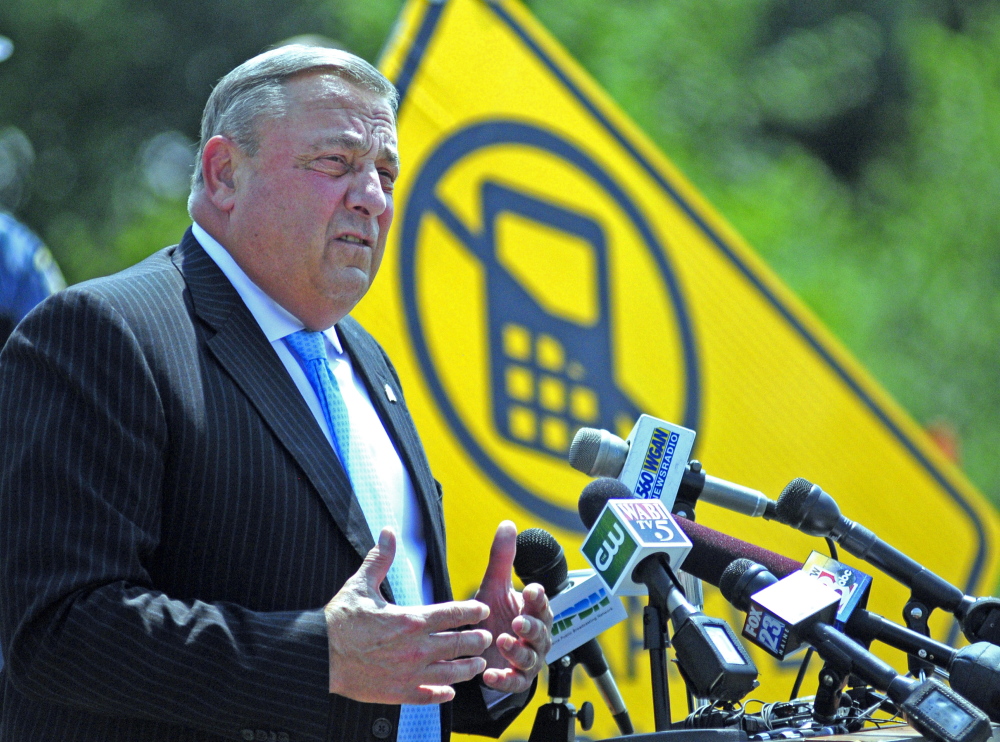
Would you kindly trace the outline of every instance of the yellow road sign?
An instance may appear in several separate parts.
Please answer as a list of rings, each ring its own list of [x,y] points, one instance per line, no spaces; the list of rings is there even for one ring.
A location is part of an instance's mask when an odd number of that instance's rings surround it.
[[[355,314],[383,343],[396,364],[436,475],[444,483],[452,578],[458,595],[472,594],[485,566],[488,541],[499,519],[549,529],[567,550],[571,568],[583,568],[576,500],[588,480],[565,463],[568,443],[579,426],[606,428],[624,436],[641,412],[697,430],[695,453],[710,474],[776,495],[791,478],[804,476],[834,495],[844,513],[972,595],[991,591],[997,575],[997,514],[652,144],[517,2],[413,0],[407,5],[381,66],[400,88],[399,133],[403,169],[395,190],[396,219],[379,280]],[[641,650],[641,622],[634,619],[601,637],[640,731],[653,731],[647,662]],[[799,559],[824,545],[784,527],[702,505],[697,517],[707,525]],[[756,652],[761,671],[760,699],[787,698],[796,663],[780,665]],[[867,566],[875,581],[869,608],[897,620],[908,590]],[[616,733],[589,681],[579,681],[572,702],[592,701],[597,708],[596,738]],[[531,708],[508,730],[507,739],[527,737],[534,714]],[[718,595],[709,593],[706,611],[737,619]],[[680,684],[673,683],[673,718],[687,713]],[[955,633],[943,615],[931,626],[941,638]],[[879,654],[904,671],[902,655],[883,649]],[[542,686],[534,705],[547,700]]]

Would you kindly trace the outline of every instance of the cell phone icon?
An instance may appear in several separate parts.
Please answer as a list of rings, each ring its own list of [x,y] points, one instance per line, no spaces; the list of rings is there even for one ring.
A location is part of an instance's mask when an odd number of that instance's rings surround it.
[[[615,382],[611,339],[607,248],[604,230],[593,218],[489,180],[482,185],[483,235],[473,246],[486,272],[492,411],[494,424],[502,436],[511,441],[556,456],[564,457],[574,434],[581,426],[600,427],[616,432],[629,429],[640,413]],[[545,298],[548,287],[559,287],[565,300],[566,280],[549,266],[551,275],[518,275],[504,255],[533,250],[533,244],[503,244],[511,231],[504,227],[513,223],[530,226],[520,233],[569,241],[591,261],[593,285],[577,289],[588,296],[589,310],[581,313],[554,311]]]

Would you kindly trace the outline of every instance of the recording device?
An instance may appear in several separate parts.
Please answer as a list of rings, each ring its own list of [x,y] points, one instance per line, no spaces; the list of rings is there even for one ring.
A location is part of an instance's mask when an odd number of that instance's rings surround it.
[[[630,495],[644,499],[659,498],[670,508],[674,507],[675,500],[693,503],[700,499],[718,506],[753,517],[771,517],[776,503],[758,491],[704,474],[699,462],[688,460],[696,432],[647,415],[642,415],[627,439],[623,440],[609,431],[582,427],[576,434],[569,450],[569,465],[590,476],[618,478],[629,489]]]
[[[568,654],[583,667],[594,682],[622,733],[631,735],[634,731],[623,699],[608,666],[596,637],[606,629],[627,618],[627,613],[619,600],[612,598],[600,579],[592,571],[584,570],[569,573],[564,551],[552,535],[543,529],[533,528],[518,533],[513,569],[523,584],[537,582],[546,590],[553,615],[553,644],[545,659],[547,665],[552,665]]]
[[[911,589],[913,600],[924,604],[930,608],[939,607],[955,614],[961,623],[963,631],[970,642],[987,641],[1000,645],[1000,600],[988,597],[978,599],[966,595],[960,590],[876,536],[873,532],[842,515],[836,501],[818,486],[798,477],[786,486],[777,502],[774,519],[810,535],[833,538],[848,552],[870,563]],[[926,614],[930,611],[924,611],[920,627],[926,628]],[[905,611],[907,623],[912,624],[910,611]]]
[[[672,640],[680,672],[695,695],[715,701],[738,701],[757,686],[757,670],[751,658],[725,621],[707,616],[689,603],[677,585],[670,566],[682,563],[691,546],[663,503],[657,500],[644,501],[631,498],[627,487],[617,480],[601,479],[587,485],[578,504],[582,521],[589,530],[581,550],[615,596],[649,594],[649,602],[669,617],[674,629]]]
[[[795,623],[794,627],[827,663],[836,667],[844,674],[853,673],[875,688],[882,690],[902,711],[911,725],[925,736],[943,742],[983,742],[992,736],[989,720],[985,714],[956,692],[932,678],[920,681],[899,675],[894,669],[826,622],[812,619]],[[736,607],[759,605],[763,593],[779,588],[788,578],[780,581],[748,560],[739,558],[724,571],[719,587],[724,596]],[[785,621],[791,608],[790,596],[780,589],[785,614],[777,617]],[[811,612],[817,603],[806,597],[803,612]],[[762,591],[752,592],[762,583],[773,583]],[[753,572],[753,577],[747,578],[748,572]]]

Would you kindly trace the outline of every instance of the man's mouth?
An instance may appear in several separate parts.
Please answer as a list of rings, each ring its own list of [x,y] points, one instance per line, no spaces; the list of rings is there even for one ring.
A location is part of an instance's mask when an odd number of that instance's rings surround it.
[[[371,245],[371,241],[355,235],[350,234],[341,235],[338,239],[342,241],[358,244],[364,245],[370,247]]]

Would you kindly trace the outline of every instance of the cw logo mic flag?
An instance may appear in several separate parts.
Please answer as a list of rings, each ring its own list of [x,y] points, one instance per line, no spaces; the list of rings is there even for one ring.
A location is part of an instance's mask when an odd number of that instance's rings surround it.
[[[502,518],[547,529],[564,545],[572,570],[587,566],[578,550],[584,533],[575,506],[589,479],[566,464],[568,444],[581,426],[607,429],[624,439],[642,413],[697,431],[694,455],[713,476],[760,490],[774,499],[792,478],[803,476],[833,494],[845,514],[972,595],[990,593],[997,581],[998,517],[982,497],[694,188],[524,8],[513,0],[410,0],[403,11],[380,65],[401,91],[398,126],[402,173],[395,187],[395,217],[380,276],[355,314],[385,346],[397,369],[436,477],[443,483],[452,582],[459,597],[471,596],[482,575],[493,530]],[[641,599],[628,598],[631,617],[600,637],[639,732],[653,731],[647,659],[642,654]],[[800,560],[825,545],[779,524],[752,519],[701,503],[700,522]],[[755,650],[766,701],[787,697],[797,663],[782,664]],[[897,621],[908,591],[876,573],[869,608]],[[594,738],[617,733],[589,679],[574,684],[574,705],[590,699],[598,709]],[[529,708],[508,731],[507,739],[527,738],[535,712]],[[733,611],[710,589],[705,612],[737,621]],[[953,635],[953,621],[936,611],[932,629],[940,639]],[[674,682],[674,719],[687,714],[682,686]],[[900,656],[884,655],[904,671]]]

